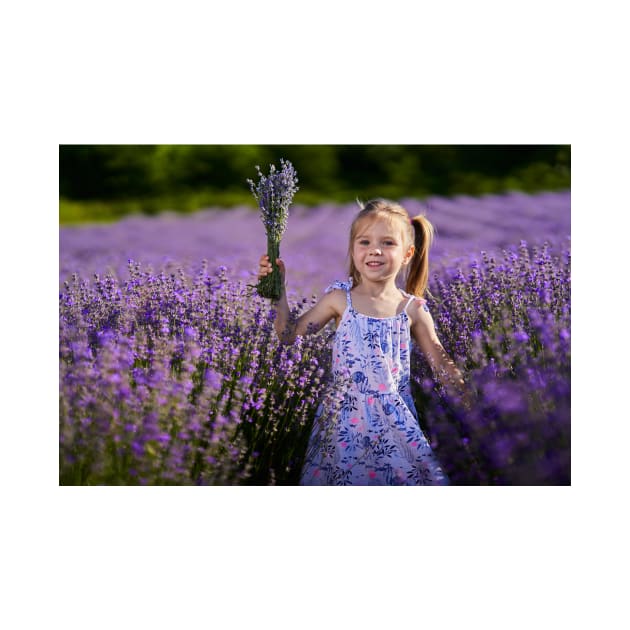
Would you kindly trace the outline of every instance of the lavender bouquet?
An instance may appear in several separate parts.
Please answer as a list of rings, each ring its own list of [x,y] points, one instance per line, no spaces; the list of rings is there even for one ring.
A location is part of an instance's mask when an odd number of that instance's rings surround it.
[[[290,205],[294,195],[298,188],[296,171],[290,162],[281,158],[281,171],[276,171],[275,165],[271,164],[268,177],[264,176],[257,164],[256,169],[260,179],[256,185],[251,179],[246,180],[250,186],[252,193],[260,208],[262,221],[265,227],[267,238],[267,251],[272,267],[272,273],[260,280],[256,288],[260,296],[274,300],[278,300],[281,296],[283,288],[281,275],[275,261],[280,257],[280,243],[286,228]]]

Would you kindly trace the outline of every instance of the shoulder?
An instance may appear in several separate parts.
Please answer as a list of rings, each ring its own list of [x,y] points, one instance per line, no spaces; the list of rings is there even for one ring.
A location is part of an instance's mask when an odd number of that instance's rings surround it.
[[[427,302],[424,298],[413,296],[413,298],[407,307],[407,313],[411,321],[411,325],[415,326],[416,324],[425,325],[432,323],[432,318],[428,307]]]
[[[353,284],[352,279],[349,277],[347,281],[335,281],[325,289],[325,294],[320,301],[333,307],[337,315],[341,315],[345,311],[348,301],[348,293],[351,289]]]
[[[333,309],[338,314],[342,314],[346,307],[347,301],[346,292],[344,289],[336,288],[331,288],[320,298],[319,303]]]
[[[423,351],[439,343],[434,322],[425,299],[417,297],[411,303],[407,310],[410,322],[410,328],[412,336]]]

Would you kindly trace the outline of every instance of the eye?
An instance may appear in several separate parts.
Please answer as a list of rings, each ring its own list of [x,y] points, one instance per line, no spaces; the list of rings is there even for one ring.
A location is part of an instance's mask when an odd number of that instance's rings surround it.
[[[384,240],[384,245],[388,246],[392,246],[396,244],[395,243],[393,240],[386,240],[385,242]]]
[[[366,239],[360,239],[359,242],[360,245],[369,245],[369,241]]]

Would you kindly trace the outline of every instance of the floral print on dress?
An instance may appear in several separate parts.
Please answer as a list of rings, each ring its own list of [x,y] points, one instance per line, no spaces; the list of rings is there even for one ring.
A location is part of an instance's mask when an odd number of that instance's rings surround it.
[[[333,340],[333,381],[318,408],[309,440],[300,485],[448,485],[448,480],[419,425],[410,387],[410,327],[407,308],[413,299],[420,299],[403,292],[410,299],[402,312],[390,318],[375,318],[357,312],[353,309],[350,293],[352,282],[336,282],[326,289],[327,293],[336,289],[345,290],[347,305]],[[427,301],[421,300],[425,309]]]

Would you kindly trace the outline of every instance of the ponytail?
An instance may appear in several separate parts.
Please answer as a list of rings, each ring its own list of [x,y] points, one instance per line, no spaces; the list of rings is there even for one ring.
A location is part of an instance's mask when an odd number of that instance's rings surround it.
[[[409,264],[405,288],[406,292],[419,297],[423,297],[428,286],[429,272],[429,250],[433,241],[434,229],[432,225],[424,215],[417,215],[411,219],[411,223],[414,233],[414,246],[415,250],[412,258]]]

